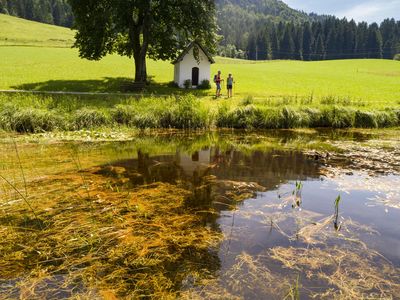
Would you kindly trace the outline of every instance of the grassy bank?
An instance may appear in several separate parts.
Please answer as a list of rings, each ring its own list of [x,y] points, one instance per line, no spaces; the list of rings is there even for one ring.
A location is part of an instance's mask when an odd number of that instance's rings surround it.
[[[345,128],[376,128],[395,127],[400,125],[400,107],[378,107],[367,106],[337,98],[326,98],[319,101],[309,98],[290,97],[274,99],[255,100],[251,98],[247,98],[240,100],[218,100],[200,99],[192,95],[164,97],[146,97],[142,98],[126,97],[102,97],[86,96],[76,97],[68,96],[12,95],[0,94],[0,128],[4,130],[25,133],[45,132],[58,130],[65,131],[119,126],[144,129],[149,128],[205,129],[214,128],[259,129],[315,128],[320,127]]]

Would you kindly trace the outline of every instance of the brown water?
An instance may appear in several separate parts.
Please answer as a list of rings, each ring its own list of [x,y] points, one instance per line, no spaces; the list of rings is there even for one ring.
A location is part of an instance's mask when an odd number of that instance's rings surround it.
[[[316,132],[284,132],[181,134],[138,137],[126,142],[50,143],[41,141],[34,143],[4,141],[0,155],[0,173],[3,177],[0,208],[2,232],[17,227],[10,216],[17,212],[30,214],[20,194],[26,194],[45,225],[49,208],[55,200],[70,205],[66,197],[80,196],[94,192],[93,182],[100,178],[102,186],[111,185],[110,196],[102,190],[101,194],[104,199],[149,191],[149,185],[162,183],[188,191],[191,195],[187,201],[188,207],[195,207],[194,214],[207,210],[199,224],[219,240],[200,250],[193,246],[181,259],[170,261],[165,269],[172,284],[161,288],[165,294],[154,292],[154,287],[136,294],[137,280],[121,279],[128,285],[118,292],[99,283],[106,274],[97,274],[94,281],[84,277],[71,282],[63,278],[69,276],[58,269],[34,284],[34,278],[40,278],[38,270],[50,266],[40,263],[35,267],[16,269],[15,274],[0,271],[0,290],[6,298],[70,298],[79,295],[85,298],[140,297],[149,298],[228,299],[344,299],[376,298],[400,299],[400,145],[396,132],[379,136],[369,133],[351,133],[330,131]],[[7,254],[3,263],[7,266],[21,262]],[[6,238],[0,244],[4,252],[10,251],[8,244],[16,241]],[[131,277],[146,272],[138,268],[130,271]],[[22,269],[29,274],[29,286],[21,273]],[[79,265],[79,270],[90,268],[92,263]],[[47,201],[45,207],[39,207],[40,198]],[[192,225],[188,223],[186,235],[190,234]],[[26,222],[18,225],[31,228]],[[50,184],[57,181],[57,188]]]

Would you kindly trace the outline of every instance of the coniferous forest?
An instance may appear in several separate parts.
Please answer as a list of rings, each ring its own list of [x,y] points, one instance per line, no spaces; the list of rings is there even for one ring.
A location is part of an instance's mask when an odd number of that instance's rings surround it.
[[[73,18],[72,11],[66,0],[0,0],[0,13],[7,14],[19,17],[30,20],[61,26],[68,27],[72,27],[73,23]]]
[[[220,43],[218,54],[222,56],[255,60],[283,59],[304,60],[319,60],[369,58],[379,58],[392,59],[400,50],[400,22],[393,19],[386,19],[380,24],[374,23],[368,24],[364,22],[358,23],[352,20],[340,19],[333,16],[326,16],[306,13],[292,9],[280,0],[216,0],[218,25],[222,39]],[[73,26],[73,16],[67,0],[0,0],[0,12],[36,21],[68,27]]]

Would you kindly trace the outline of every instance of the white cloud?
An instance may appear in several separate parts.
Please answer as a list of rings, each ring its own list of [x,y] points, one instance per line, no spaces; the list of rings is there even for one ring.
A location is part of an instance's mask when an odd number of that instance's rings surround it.
[[[386,18],[399,18],[400,10],[400,0],[396,0],[388,1],[386,0],[384,4],[377,1],[371,1],[353,6],[349,9],[342,11],[337,12],[337,17],[346,17],[349,19],[355,19],[356,21],[379,22]]]
[[[325,1],[317,0],[282,0],[285,2],[291,7],[309,12],[315,12],[321,14],[331,14],[340,17],[346,17],[349,19],[355,19],[356,21],[379,22],[386,18],[391,18],[400,19],[400,0],[323,0]]]

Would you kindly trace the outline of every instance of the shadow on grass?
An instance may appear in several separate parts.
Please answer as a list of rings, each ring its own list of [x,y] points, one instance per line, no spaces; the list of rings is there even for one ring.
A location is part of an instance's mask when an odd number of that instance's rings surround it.
[[[210,95],[210,90],[186,90],[177,88],[172,86],[168,83],[158,83],[151,81],[152,77],[148,76],[151,82],[141,91],[134,87],[133,83],[133,79],[121,77],[116,78],[106,77],[102,79],[94,80],[51,80],[42,82],[22,84],[16,86],[12,86],[13,89],[43,92],[57,91],[58,92],[79,92],[102,93],[132,93],[143,94],[166,95],[178,95],[193,94],[200,97]]]

